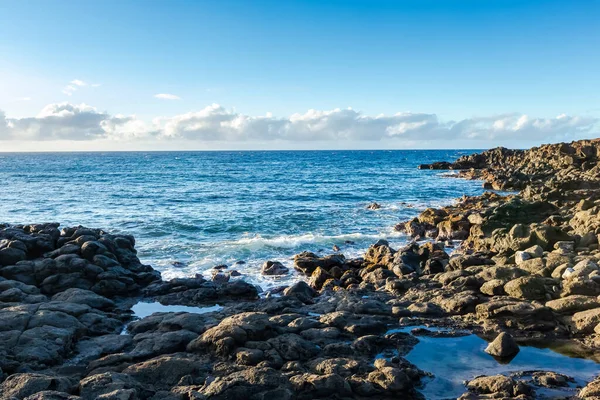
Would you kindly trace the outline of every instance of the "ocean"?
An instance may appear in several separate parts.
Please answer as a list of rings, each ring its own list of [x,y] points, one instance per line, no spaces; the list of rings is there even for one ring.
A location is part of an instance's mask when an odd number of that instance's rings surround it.
[[[0,196],[0,223],[22,224],[60,221],[62,226],[80,225],[135,235],[140,259],[158,269],[166,279],[197,274],[209,275],[214,266],[225,264],[241,273],[241,277],[266,289],[287,284],[298,278],[296,271],[285,277],[262,277],[259,272],[261,264],[267,260],[277,260],[291,267],[293,255],[306,250],[322,254],[333,253],[334,244],[348,257],[360,256],[377,239],[387,239],[394,246],[404,245],[409,238],[393,229],[397,223],[415,216],[426,207],[449,204],[462,195],[476,195],[484,192],[480,182],[446,178],[440,171],[417,170],[418,164],[444,160],[451,161],[474,150],[375,151],[259,151],[67,153],[0,153],[0,173],[2,177]],[[372,201],[383,206],[378,210],[366,209]]]

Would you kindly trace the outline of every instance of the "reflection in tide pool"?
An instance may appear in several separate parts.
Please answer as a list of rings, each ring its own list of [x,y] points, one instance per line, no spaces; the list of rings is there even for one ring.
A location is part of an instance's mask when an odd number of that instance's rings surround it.
[[[217,304],[213,306],[205,307],[193,307],[177,305],[163,305],[158,302],[139,302],[133,306],[131,310],[133,311],[135,317],[140,319],[148,316],[154,313],[165,312],[184,312],[201,314],[220,311],[224,308]]]
[[[506,364],[502,364],[483,351],[489,343],[474,334],[460,337],[435,337],[419,336],[420,341],[405,358],[423,370],[432,373],[434,377],[426,381],[426,385],[421,391],[427,399],[447,399],[456,398],[466,391],[463,382],[470,380],[477,376],[484,375],[510,374],[511,372],[541,370],[551,371],[567,375],[575,378],[577,384],[582,385],[591,380],[600,373],[600,364],[593,359],[579,358],[578,349],[572,346],[542,347],[520,346],[520,351],[515,358]],[[408,332],[416,327],[393,329],[387,333]],[[576,389],[572,387],[570,395],[575,394]],[[541,398],[542,393],[540,391],[537,396]],[[566,393],[562,391],[561,398]]]

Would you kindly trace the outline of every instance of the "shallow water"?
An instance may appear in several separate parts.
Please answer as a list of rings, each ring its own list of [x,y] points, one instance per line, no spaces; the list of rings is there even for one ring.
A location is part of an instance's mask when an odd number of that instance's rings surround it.
[[[446,204],[465,194],[472,195],[482,193],[481,182],[442,178],[440,171],[420,171],[417,164],[441,160],[451,160],[474,151],[324,151],[88,153],[0,154],[0,170],[3,186],[0,196],[0,222],[19,223],[60,222],[64,225],[81,224],[135,235],[141,260],[159,269],[167,279],[207,272],[218,264],[233,265],[238,259],[246,262],[232,267],[263,288],[291,283],[297,277],[293,274],[285,278],[261,277],[258,273],[261,264],[268,259],[280,261],[289,266],[293,255],[305,250],[329,254],[335,244],[348,256],[361,256],[369,245],[381,238],[389,239],[395,247],[405,243],[406,237],[393,230],[394,224],[414,216],[425,207]],[[367,210],[366,206],[374,200],[383,206],[379,211]]]
[[[193,307],[178,305],[164,305],[158,302],[137,302],[131,309],[135,318],[142,319],[154,313],[179,312],[185,312],[198,314],[202,314],[219,311],[224,308],[218,304],[213,306],[201,307]]]
[[[530,346],[520,346],[520,352],[510,362],[503,364],[483,351],[489,343],[474,334],[464,336],[454,337],[438,337],[418,336],[420,341],[405,358],[423,370],[432,373],[435,377],[426,379],[426,384],[421,391],[428,400],[452,399],[460,396],[466,390],[463,382],[481,375],[495,375],[499,374],[508,375],[512,372],[539,370],[551,371],[564,374],[575,378],[577,384],[582,385],[590,381],[600,373],[600,365],[592,355],[587,354],[588,358],[583,359],[579,348],[574,344],[557,343],[555,348],[553,343],[542,344],[538,347]],[[549,399],[556,393],[564,397],[564,391],[539,391],[538,398],[545,394]],[[393,329],[388,333],[397,332],[409,332],[416,327]],[[576,389],[572,388],[571,393]]]

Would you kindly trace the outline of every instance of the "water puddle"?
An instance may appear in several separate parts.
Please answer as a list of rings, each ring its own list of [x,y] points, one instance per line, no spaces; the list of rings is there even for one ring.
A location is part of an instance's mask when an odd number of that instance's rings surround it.
[[[564,398],[576,393],[576,386],[582,386],[600,373],[600,367],[598,355],[585,354],[582,348],[570,342],[558,342],[543,344],[538,347],[532,346],[520,346],[520,352],[510,362],[503,364],[483,351],[489,343],[474,334],[452,337],[448,337],[442,334],[437,336],[418,336],[420,341],[405,358],[423,370],[432,373],[434,377],[426,380],[424,387],[421,391],[427,399],[449,399],[456,398],[466,391],[463,382],[481,375],[507,375],[521,371],[552,371],[575,378],[575,386],[558,390],[537,389],[537,398]],[[390,330],[388,333],[401,332],[411,332],[416,326]],[[430,331],[439,331],[439,329],[426,328]]]
[[[163,312],[184,312],[202,314],[219,311],[223,309],[223,307],[217,304],[213,306],[203,307],[194,307],[178,305],[164,305],[158,302],[142,302],[140,301],[134,305],[131,309],[134,313],[134,317],[141,319],[146,317],[154,313]]]

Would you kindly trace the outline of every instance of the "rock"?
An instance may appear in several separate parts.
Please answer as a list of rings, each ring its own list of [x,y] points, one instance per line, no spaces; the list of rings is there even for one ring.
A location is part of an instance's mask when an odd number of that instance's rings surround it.
[[[285,360],[292,361],[297,360],[304,361],[316,356],[319,352],[319,348],[314,344],[304,339],[300,336],[295,334],[283,334],[275,337],[267,341],[281,356]]]
[[[340,376],[336,374],[319,375],[311,374],[303,374],[290,377],[290,382],[295,393],[304,393],[311,396],[310,398],[328,398],[334,396],[343,396],[351,393],[350,385]]]
[[[592,273],[596,273],[599,269],[597,264],[589,259],[586,259],[579,262],[572,268],[567,268],[563,274],[562,278],[567,280],[584,279],[588,278]]]
[[[266,275],[284,275],[288,273],[289,269],[282,264],[281,262],[275,261],[267,261],[262,265],[261,270],[261,274]]]
[[[48,390],[54,390],[66,392],[70,391],[73,385],[68,378],[35,373],[19,373],[9,376],[1,385],[0,395],[2,399],[22,399],[36,393]]]
[[[593,280],[589,279],[583,280],[563,280],[562,287],[561,296],[566,297],[571,295],[575,295],[594,296],[600,295],[600,284]]]
[[[133,341],[131,335],[117,334],[110,334],[79,341],[76,346],[77,356],[78,359],[90,361],[104,355],[108,354],[119,353],[133,345]]]
[[[145,361],[131,365],[124,369],[123,373],[132,377],[143,384],[149,385],[167,390],[176,385],[184,376],[191,376],[199,382],[202,382],[204,377],[210,372],[210,368],[206,361],[194,355],[183,353],[175,353],[161,356]]]
[[[594,399],[600,398],[600,379],[598,376],[597,378],[588,384],[582,389],[580,391],[578,395],[579,398],[586,399]]]
[[[560,374],[548,371],[541,371],[535,372],[532,375],[534,383],[538,386],[549,388],[569,387],[569,384],[575,382],[573,378]]]
[[[487,282],[486,282],[481,286],[480,291],[488,296],[501,295],[505,294],[504,290],[504,286],[505,282],[502,280],[498,279],[494,279]]]
[[[369,204],[366,208],[370,210],[376,210],[381,209],[381,205],[375,202]]]
[[[330,270],[332,267],[336,266],[341,267],[345,261],[345,257],[340,254],[329,255],[322,258],[311,252],[303,252],[294,256],[295,267],[306,275],[311,275],[317,267],[320,267],[326,271]]]
[[[396,393],[405,391],[413,386],[409,377],[404,372],[397,368],[389,367],[384,367],[370,373],[369,374],[367,379],[386,393]]]
[[[80,396],[84,399],[115,399],[119,400],[123,399],[148,398],[152,396],[152,392],[146,388],[129,375],[115,372],[106,372],[89,376],[81,380],[79,386],[79,390]]]
[[[246,366],[256,365],[264,360],[264,353],[262,350],[258,349],[239,348],[236,352],[236,362],[241,365],[248,365]]]
[[[545,306],[550,308],[554,311],[558,313],[567,314],[572,314],[576,312],[583,311],[594,308],[600,307],[600,301],[598,301],[597,297],[592,296],[572,295],[566,297],[546,302]]]
[[[523,262],[532,258],[533,258],[531,254],[525,251],[517,251],[515,254],[515,263],[518,265],[522,264]]]
[[[184,351],[189,343],[199,336],[194,332],[181,329],[170,332],[163,332],[157,331],[140,333],[134,336],[135,347],[131,353],[137,357],[150,357],[159,355]]]
[[[519,348],[517,344],[514,340],[508,333],[502,332],[486,347],[485,352],[491,355],[502,358],[509,358],[515,356],[519,352]]]
[[[115,308],[115,303],[111,300],[97,294],[91,291],[77,288],[71,288],[57,294],[52,297],[52,301],[60,301],[81,304],[85,304],[91,307],[101,310],[109,310]]]
[[[571,253],[573,252],[575,247],[575,243],[571,241],[559,241],[554,244],[554,249],[555,249],[561,253],[566,254]]]
[[[589,333],[593,332],[595,327],[600,321],[600,308],[594,308],[585,311],[581,311],[574,314],[572,318],[576,331],[580,333]]]
[[[25,251],[15,248],[8,247],[0,249],[0,266],[5,266],[17,264],[20,260],[21,261],[25,260],[27,255]]]
[[[435,304],[431,303],[414,303],[409,305],[408,309],[411,313],[415,315],[430,316],[443,316],[444,312],[441,307]]]
[[[249,367],[248,368],[220,377],[206,383],[199,391],[206,398],[213,400],[246,399],[273,399],[290,400],[293,398],[290,386],[290,380],[279,372],[271,368]]]
[[[284,290],[283,293],[286,296],[293,296],[297,297],[302,301],[307,301],[313,298],[316,294],[315,290],[310,287],[307,283],[303,281],[299,281]]]
[[[330,359],[318,359],[313,363],[314,365],[313,369],[317,373],[321,375],[336,374],[345,377],[349,376],[358,370],[360,364],[355,360],[348,358],[332,358]]]
[[[317,290],[320,290],[328,279],[332,279],[333,277],[320,267],[317,267],[312,274],[310,280],[310,286]]]
[[[218,269],[212,276],[212,281],[219,284],[223,284],[229,282],[231,276],[228,273],[218,272]]]
[[[521,395],[528,396],[533,393],[530,387],[523,383],[502,375],[497,375],[495,376],[484,376],[476,378],[468,382],[467,385],[468,390],[478,394],[495,394],[496,396],[492,398],[513,398]]]
[[[545,300],[548,293],[548,286],[556,285],[553,279],[530,276],[524,276],[510,281],[504,285],[504,289],[507,294],[512,297],[529,300]]]

